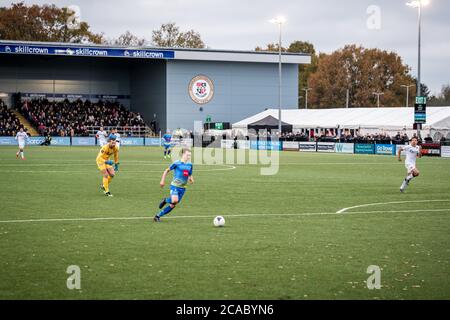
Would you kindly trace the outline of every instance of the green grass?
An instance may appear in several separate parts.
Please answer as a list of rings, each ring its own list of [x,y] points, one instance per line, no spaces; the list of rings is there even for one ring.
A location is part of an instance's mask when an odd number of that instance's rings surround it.
[[[450,299],[450,160],[438,158],[423,158],[417,163],[422,175],[412,182],[406,193],[401,194],[398,190],[405,173],[405,167],[392,157],[357,155],[281,153],[279,173],[273,176],[260,176],[260,165],[236,165],[235,169],[225,166],[194,166],[195,185],[189,187],[181,204],[162,223],[154,224],[151,219],[161,198],[169,193],[159,188],[160,175],[170,160],[163,160],[160,148],[123,147],[121,151],[121,170],[110,187],[115,198],[105,198],[98,188],[102,179],[94,163],[98,148],[30,147],[26,149],[27,161],[15,160],[15,148],[1,147],[0,152],[0,294],[0,299]],[[381,269],[381,290],[368,290],[366,285],[368,265],[378,265]],[[67,290],[68,265],[78,265],[81,269],[81,290]],[[400,201],[405,203],[380,205],[353,209],[343,214],[331,214],[343,208],[364,204]],[[212,221],[215,215],[223,215],[226,220],[226,228],[213,228]],[[86,220],[58,221],[4,222],[9,220],[64,219],[71,218]],[[149,219],[88,220],[101,217],[129,218],[145,216]],[[422,200],[448,200],[444,201],[406,202]]]

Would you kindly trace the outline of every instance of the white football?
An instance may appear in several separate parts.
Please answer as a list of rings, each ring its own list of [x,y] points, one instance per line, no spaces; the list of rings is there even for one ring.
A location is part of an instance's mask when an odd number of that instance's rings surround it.
[[[215,217],[213,222],[215,227],[223,227],[225,224],[225,220],[222,216],[219,216]]]

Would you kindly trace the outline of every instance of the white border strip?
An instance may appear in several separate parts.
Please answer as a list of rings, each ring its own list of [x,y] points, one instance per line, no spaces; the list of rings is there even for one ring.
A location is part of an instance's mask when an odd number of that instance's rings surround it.
[[[104,217],[82,218],[59,218],[37,219],[15,220],[6,220],[0,221],[0,223],[21,223],[44,222],[72,222],[95,221],[114,221],[121,220],[125,221],[128,220],[152,220],[154,216],[149,216],[143,217],[144,216],[136,217]],[[263,216],[270,217],[280,217],[287,216],[285,217],[306,216],[333,215],[339,215],[335,212],[313,212],[311,213],[303,213],[281,214],[268,213],[266,214],[236,214],[226,215],[223,217],[231,217],[235,218],[248,217],[259,217]],[[395,210],[387,211],[383,210],[379,211],[368,211],[350,212],[345,215],[358,214],[365,214],[388,213],[407,213],[430,212],[450,212],[450,208],[445,208],[441,209],[407,210]],[[190,216],[167,216],[162,219],[194,219],[204,218],[213,219],[215,216],[201,215],[194,215]]]
[[[352,209],[365,207],[374,206],[378,206],[390,204],[396,204],[413,203],[432,202],[450,202],[450,200],[410,200],[408,201],[397,201],[389,202],[373,203],[358,205],[341,209],[336,212],[336,214],[340,214]]]

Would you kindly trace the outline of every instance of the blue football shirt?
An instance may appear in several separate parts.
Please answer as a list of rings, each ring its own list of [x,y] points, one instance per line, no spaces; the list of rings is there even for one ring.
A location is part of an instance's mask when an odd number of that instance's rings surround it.
[[[189,176],[191,176],[193,171],[193,167],[192,163],[189,162],[185,163],[179,160],[173,163],[169,168],[169,169],[174,171],[174,176],[171,185],[176,187],[185,188],[186,185],[188,181]]]

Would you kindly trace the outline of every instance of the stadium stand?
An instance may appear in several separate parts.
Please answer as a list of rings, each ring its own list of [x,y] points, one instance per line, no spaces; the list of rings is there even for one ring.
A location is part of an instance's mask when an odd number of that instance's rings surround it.
[[[26,119],[36,127],[40,135],[63,136],[89,136],[89,127],[123,127],[134,128],[146,125],[140,114],[129,111],[122,105],[117,102],[101,101],[93,103],[88,100],[83,101],[81,100],[72,101],[66,100],[60,102],[52,101],[45,99],[24,100],[19,110]]]
[[[20,129],[21,125],[20,121],[12,110],[8,109],[6,104],[0,99],[0,136],[15,136],[18,130]]]

